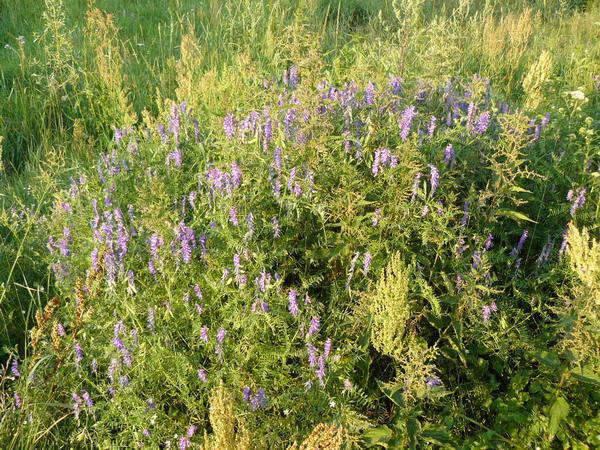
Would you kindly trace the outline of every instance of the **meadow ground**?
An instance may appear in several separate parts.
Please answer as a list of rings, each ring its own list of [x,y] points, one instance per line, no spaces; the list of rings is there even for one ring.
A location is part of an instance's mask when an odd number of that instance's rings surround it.
[[[396,0],[279,0],[142,2],[138,1],[0,0],[0,447],[9,448],[435,448],[597,448],[600,444],[600,138],[600,5],[585,0]]]

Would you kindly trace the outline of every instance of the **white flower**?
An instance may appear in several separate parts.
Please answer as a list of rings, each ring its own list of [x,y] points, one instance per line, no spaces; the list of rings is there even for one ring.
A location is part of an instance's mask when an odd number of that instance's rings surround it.
[[[333,408],[336,406],[336,402],[332,400],[329,404],[330,407]]]
[[[584,100],[586,98],[584,93],[580,90],[575,90],[577,91],[568,91],[564,93],[567,94],[571,96],[572,98],[580,100]]]
[[[285,416],[289,415],[290,411],[289,409],[285,409],[284,411],[283,409],[283,413]]]

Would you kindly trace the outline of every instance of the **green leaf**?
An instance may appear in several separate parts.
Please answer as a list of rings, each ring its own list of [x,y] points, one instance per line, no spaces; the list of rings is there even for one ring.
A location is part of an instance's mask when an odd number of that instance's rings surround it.
[[[548,366],[552,368],[556,368],[560,365],[560,360],[556,354],[547,351],[535,352],[537,353],[528,352],[528,355],[534,358],[541,363]]]
[[[398,406],[404,406],[403,394],[403,390],[405,386],[402,382],[392,387],[387,387],[383,381],[377,380],[378,385],[384,394]]]
[[[410,449],[416,449],[417,443],[417,438],[420,428],[420,423],[416,418],[412,417],[407,421],[407,431],[410,442]]]
[[[534,223],[538,223],[525,215],[519,212],[511,210],[503,209],[498,209],[495,213],[496,216],[502,216],[510,218],[517,221],[517,222],[522,221],[526,221]]]
[[[600,387],[600,378],[594,373],[588,369],[582,369],[576,368],[572,369],[571,373],[574,377],[580,381],[592,384]]]
[[[445,446],[449,446],[453,448],[458,448],[458,445],[454,442],[450,436],[445,430],[432,428],[424,430],[421,434],[422,439],[428,442],[439,445]]]
[[[384,425],[380,427],[368,430],[364,432],[360,439],[369,447],[377,445],[382,445],[387,448],[389,446],[385,445],[393,438],[393,431],[388,427]]]
[[[552,439],[555,435],[561,422],[568,414],[570,409],[569,405],[565,399],[561,396],[558,396],[550,410],[550,421],[549,428],[550,438]]]

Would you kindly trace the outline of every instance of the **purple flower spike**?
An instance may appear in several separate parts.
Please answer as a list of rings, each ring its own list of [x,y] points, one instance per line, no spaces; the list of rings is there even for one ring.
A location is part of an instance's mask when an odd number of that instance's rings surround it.
[[[224,119],[224,130],[228,139],[232,140],[235,134],[235,124],[233,114],[228,114]]]
[[[298,315],[299,310],[297,302],[297,293],[294,289],[290,289],[288,299],[289,303],[289,307],[288,308],[291,314],[295,317]]]
[[[455,155],[455,153],[452,144],[450,144],[446,147],[444,157],[444,163],[448,164],[449,163],[454,159]]]
[[[404,142],[406,140],[410,132],[412,126],[413,120],[416,114],[416,110],[415,106],[411,105],[407,109],[403,111],[401,121],[400,119],[399,125],[401,130],[399,135]]]
[[[437,120],[435,116],[431,116],[430,120],[430,124],[428,130],[428,135],[431,136],[433,135],[436,127],[436,120]]]
[[[430,164],[426,166],[430,168],[431,180],[430,178],[431,186],[431,191],[429,197],[433,197],[439,184],[439,173],[437,169],[434,165]]]
[[[207,382],[207,378],[206,373],[204,369],[198,369],[197,373],[200,380],[205,383]]]
[[[307,337],[311,337],[317,333],[318,333],[320,325],[320,321],[319,317],[316,316],[311,319],[309,329],[307,335]]]
[[[227,333],[227,331],[223,328],[222,327],[218,330],[217,335],[217,341],[220,343],[218,344],[223,344],[223,342]]]
[[[364,275],[367,275],[369,271],[370,266],[372,261],[372,256],[370,252],[367,252],[363,253],[364,260],[363,261],[363,269]]]
[[[11,371],[14,376],[18,378],[19,376],[20,378],[21,374],[18,368],[18,363],[16,359],[14,359],[11,366]]]
[[[203,341],[208,342],[209,340],[208,332],[208,328],[207,326],[203,326],[200,331],[200,337]]]

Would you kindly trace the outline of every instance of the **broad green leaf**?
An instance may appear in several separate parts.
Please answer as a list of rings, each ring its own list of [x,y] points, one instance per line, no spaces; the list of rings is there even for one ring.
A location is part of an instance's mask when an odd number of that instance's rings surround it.
[[[393,432],[390,428],[386,426],[376,428],[365,431],[361,437],[361,440],[369,447],[377,445],[382,445],[387,448],[389,446],[385,445],[393,438]]]
[[[550,410],[550,414],[549,433],[551,438],[554,437],[562,420],[568,415],[570,408],[568,403],[563,397],[559,396],[555,401],[553,405]]]
[[[519,212],[513,210],[501,209],[500,209],[496,211],[495,215],[497,216],[501,216],[510,218],[517,221],[526,221],[534,223],[538,223],[525,215]]]

